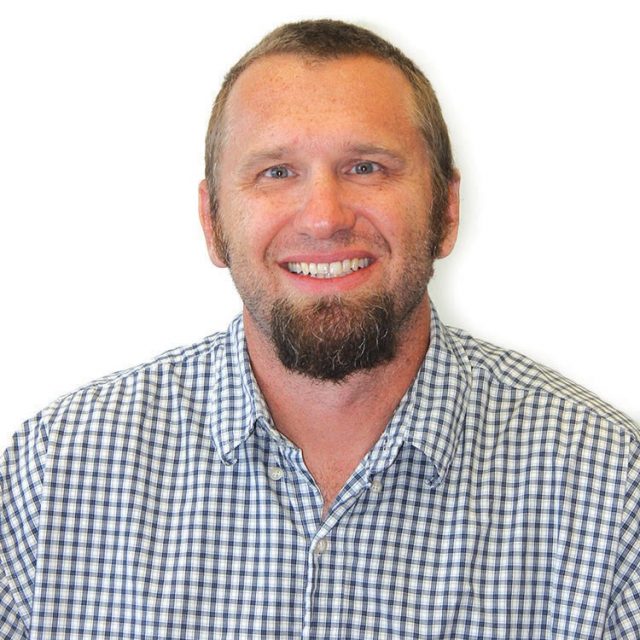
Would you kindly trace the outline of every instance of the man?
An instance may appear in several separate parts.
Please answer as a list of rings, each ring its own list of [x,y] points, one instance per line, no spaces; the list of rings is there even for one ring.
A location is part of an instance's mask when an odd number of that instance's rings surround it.
[[[200,217],[213,263],[229,268],[245,307],[227,332],[104,379],[59,400],[25,425],[2,462],[0,637],[11,638],[257,638],[640,638],[640,470],[638,430],[627,418],[582,389],[522,357],[481,342],[441,324],[426,292],[434,261],[452,251],[458,226],[458,184],[446,128],[429,82],[402,53],[370,32],[344,23],[318,21],[286,25],[271,33],[232,68],[214,105],[207,138],[206,179],[200,186]]]

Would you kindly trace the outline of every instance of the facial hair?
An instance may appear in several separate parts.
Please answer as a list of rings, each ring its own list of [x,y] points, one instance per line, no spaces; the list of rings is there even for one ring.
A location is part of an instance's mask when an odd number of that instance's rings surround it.
[[[271,317],[271,337],[280,360],[287,369],[318,380],[339,382],[355,371],[370,369],[392,359],[396,351],[396,332],[393,327],[395,318],[393,298],[387,293],[370,296],[365,301],[349,301],[339,297],[324,298],[304,306],[295,306],[287,300],[279,299],[273,305]]]
[[[418,230],[407,246],[407,259],[400,278],[392,290],[383,289],[364,296],[329,296],[305,303],[299,300],[285,298],[269,299],[264,289],[257,285],[239,250],[233,251],[221,228],[219,237],[224,246],[232,277],[246,309],[265,336],[269,338],[281,363],[289,370],[317,380],[340,382],[356,371],[368,370],[392,360],[396,355],[402,333],[416,308],[426,295],[428,282],[433,274],[434,252],[434,239],[429,229]],[[354,243],[353,238],[345,233],[344,246]]]

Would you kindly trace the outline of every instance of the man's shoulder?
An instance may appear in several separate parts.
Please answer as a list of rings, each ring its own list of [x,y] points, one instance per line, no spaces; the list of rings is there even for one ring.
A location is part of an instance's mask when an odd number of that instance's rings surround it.
[[[167,350],[149,360],[128,368],[114,372],[94,380],[54,400],[38,414],[37,419],[44,423],[51,424],[57,422],[82,421],[82,415],[95,421],[95,416],[101,412],[107,418],[131,409],[148,411],[151,407],[166,404],[172,395],[181,402],[192,401],[196,397],[201,399],[206,390],[213,384],[233,342],[234,321],[226,332],[216,332],[196,342]]]
[[[614,425],[627,429],[632,437],[640,442],[640,429],[630,418],[594,393],[556,371],[514,350],[497,346],[490,342],[473,337],[467,332],[458,328],[446,327],[453,346],[462,353],[474,377],[484,382],[493,392],[508,391],[521,402],[526,400],[543,415],[551,406],[557,415],[574,413],[590,423]]]

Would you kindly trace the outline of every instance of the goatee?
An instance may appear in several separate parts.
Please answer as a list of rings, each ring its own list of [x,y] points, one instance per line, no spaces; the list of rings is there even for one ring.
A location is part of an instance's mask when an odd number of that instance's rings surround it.
[[[325,298],[303,306],[296,306],[284,299],[277,300],[272,307],[271,320],[271,336],[280,360],[287,369],[318,380],[341,381],[354,372],[369,369],[391,360],[395,355],[397,329],[392,295],[386,293],[380,293],[362,300],[349,301],[339,297]]]

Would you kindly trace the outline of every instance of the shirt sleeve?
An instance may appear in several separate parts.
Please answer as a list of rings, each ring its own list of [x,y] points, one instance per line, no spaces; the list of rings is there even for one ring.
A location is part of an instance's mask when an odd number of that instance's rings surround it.
[[[22,430],[15,435],[11,444],[0,459],[0,639],[28,639],[36,564],[40,500],[47,452],[47,433],[42,418],[38,416],[24,424]]]
[[[630,463],[627,478],[627,489],[622,524],[619,552],[612,596],[612,603],[608,613],[607,627],[604,636],[604,640],[637,640],[640,636],[640,443],[635,438],[630,441]]]

